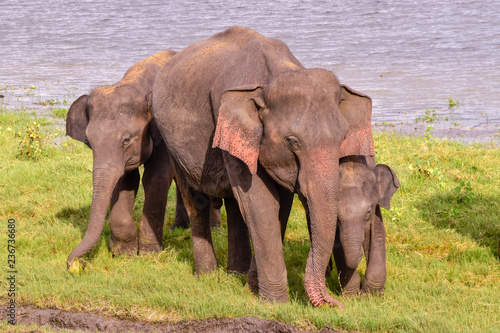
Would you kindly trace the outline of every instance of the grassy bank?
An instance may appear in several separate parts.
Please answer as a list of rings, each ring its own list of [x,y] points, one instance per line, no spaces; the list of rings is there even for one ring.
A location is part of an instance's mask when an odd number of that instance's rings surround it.
[[[20,155],[19,147],[28,127],[35,130],[32,118],[4,112],[0,113],[0,198],[0,217],[4,224],[0,237],[1,246],[7,248],[7,219],[16,219],[17,275],[17,303],[75,311],[87,311],[150,321],[252,316],[295,324],[303,328],[320,329],[327,326],[344,330],[415,332],[471,331],[496,332],[500,326],[500,263],[497,252],[500,230],[500,149],[496,147],[465,145],[426,138],[404,138],[382,133],[375,136],[377,161],[390,165],[396,172],[402,185],[393,198],[390,211],[383,211],[387,232],[387,252],[388,278],[385,296],[377,298],[344,298],[338,295],[340,289],[334,272],[327,280],[328,286],[348,308],[342,312],[326,307],[312,308],[303,288],[304,270],[310,245],[302,206],[296,201],[292,211],[284,247],[288,276],[290,303],[276,305],[262,302],[244,288],[245,278],[226,274],[227,231],[223,212],[222,228],[212,232],[219,262],[219,271],[198,277],[193,276],[192,242],[189,231],[166,232],[164,237],[165,249],[162,253],[135,257],[113,257],[109,250],[109,228],[105,226],[104,235],[88,259],[89,263],[81,276],[72,276],[66,269],[65,263],[67,256],[83,237],[89,217],[92,187],[92,152],[82,144],[71,140],[59,142],[49,121],[37,119],[39,136],[52,135],[33,156]],[[166,216],[167,229],[174,219],[174,200],[169,200]],[[6,279],[1,278],[1,304],[8,304]],[[141,190],[135,209],[135,219],[139,220],[144,196]],[[3,267],[7,272],[7,254],[4,250]],[[170,189],[171,199],[176,191]]]

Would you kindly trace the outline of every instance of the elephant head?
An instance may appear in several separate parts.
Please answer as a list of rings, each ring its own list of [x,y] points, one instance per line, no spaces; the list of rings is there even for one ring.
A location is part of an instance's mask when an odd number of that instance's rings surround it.
[[[366,230],[372,228],[374,228],[372,224],[374,220],[376,211],[378,205],[388,210],[390,207],[391,198],[400,186],[400,184],[395,172],[388,166],[384,164],[378,164],[371,168],[363,162],[364,156],[348,156],[341,159],[339,168],[340,172],[340,193],[338,219],[338,236],[342,245],[344,256],[344,262],[347,269],[352,270],[356,270],[360,262],[362,256],[363,244],[366,240],[365,238],[366,232],[371,232],[372,235],[383,231],[384,235],[378,235],[381,237],[371,236],[385,241],[385,231],[381,230]]]
[[[133,87],[125,85],[116,87],[112,86],[96,88],[90,94],[79,97],[71,106],[68,112],[66,123],[66,131],[69,136],[86,144],[93,150],[93,192],[90,219],[87,231],[82,241],[70,254],[67,261],[69,267],[75,258],[83,256],[95,246],[102,232],[108,208],[114,188],[122,176],[128,171],[136,169],[150,157],[153,148],[152,131],[151,119],[152,121],[150,98]]]
[[[251,173],[255,174],[260,166],[276,182],[287,189],[298,193],[305,206],[311,230],[311,247],[305,273],[305,288],[312,303],[316,306],[325,303],[341,306],[341,303],[331,297],[326,288],[324,276],[334,242],[337,217],[337,203],[339,196],[339,158],[344,154],[355,152],[360,154],[373,152],[372,134],[370,125],[371,113],[371,100],[366,96],[353,93],[348,89],[340,85],[334,74],[329,71],[320,69],[304,69],[289,63],[293,70],[285,71],[272,80],[268,84],[243,86],[227,90],[222,97],[213,144],[245,162]]]

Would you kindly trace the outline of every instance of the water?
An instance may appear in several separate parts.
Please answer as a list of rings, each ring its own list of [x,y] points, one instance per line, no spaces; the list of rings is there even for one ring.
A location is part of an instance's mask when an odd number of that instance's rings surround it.
[[[306,67],[320,67],[334,71],[341,81],[373,98],[373,121],[375,128],[422,134],[431,125],[433,135],[469,142],[499,140],[500,113],[500,2],[483,0],[450,2],[445,0],[403,1],[359,1],[355,4],[333,1],[309,0],[224,2],[220,1],[162,1],[156,0],[111,2],[107,0],[81,1],[34,0],[28,4],[15,0],[2,0],[0,15],[0,94],[6,96],[0,100],[4,106],[50,112],[50,106],[42,106],[48,101],[55,106],[68,107],[74,99],[98,86],[118,82],[129,66],[162,49],[179,50],[196,41],[204,39],[233,25],[248,26],[267,36],[283,40]],[[449,107],[449,97],[459,101],[459,107]]]

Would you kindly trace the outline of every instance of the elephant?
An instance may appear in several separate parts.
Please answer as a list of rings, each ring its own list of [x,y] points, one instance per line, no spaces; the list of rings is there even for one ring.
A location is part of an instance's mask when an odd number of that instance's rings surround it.
[[[174,222],[170,228],[170,232],[177,228],[186,229],[190,226],[189,218],[186,211],[181,195],[179,191],[179,187],[176,187],[176,214]],[[220,209],[222,205],[222,200],[215,198],[211,198],[210,203],[210,215],[209,213],[210,226],[213,228],[220,228],[221,224],[220,220],[221,214]]]
[[[288,219],[295,191],[301,197],[311,229],[311,247],[306,265],[304,282],[306,293],[314,306],[326,304],[343,308],[343,304],[328,293],[325,282],[325,273],[334,244],[337,218],[337,203],[339,196],[339,157],[347,155],[374,155],[370,118],[371,100],[340,84],[336,76],[330,71],[322,69],[306,69],[292,54],[284,42],[266,37],[250,29],[242,27],[231,27],[225,31],[188,46],[163,66],[156,77],[153,89],[153,114],[159,130],[165,142],[175,170],[179,187],[184,191],[183,199],[190,217],[195,267],[195,274],[212,271],[218,266],[207,221],[208,210],[189,198],[204,195],[223,199],[227,210],[229,242],[228,249],[239,260],[237,269],[243,269],[250,261],[249,284],[265,300],[284,302],[288,301],[287,284],[287,273],[283,256],[281,227]],[[248,234],[255,252],[252,258]]]
[[[162,244],[164,219],[168,189],[174,175],[165,145],[154,123],[151,111],[151,95],[154,79],[161,66],[174,56],[176,52],[168,50],[154,54],[129,68],[122,79],[117,84],[95,88],[89,95],[82,95],[70,106],[66,121],[66,131],[67,135],[88,145],[93,151],[93,192],[90,218],[88,228],[82,241],[69,255],[67,261],[68,269],[75,260],[90,251],[98,241],[102,232],[108,207],[110,206],[109,222],[111,233],[110,246],[113,253],[117,254],[122,253],[131,254],[161,250]],[[145,166],[142,179],[145,195],[144,207],[138,233],[132,215],[134,203],[140,180],[140,174],[138,168],[141,164]],[[187,214],[178,211],[177,217],[181,219]]]
[[[392,196],[400,186],[396,173],[388,166],[384,164],[375,164],[374,158],[363,156],[347,156],[340,159],[339,164],[340,186],[340,198],[338,204],[338,216],[337,229],[333,252],[334,259],[339,275],[340,284],[344,295],[350,296],[360,294],[383,294],[386,278],[386,266],[385,229],[381,213],[380,206],[389,210]],[[362,255],[362,249],[364,249],[367,265],[361,290],[361,280],[357,271]]]

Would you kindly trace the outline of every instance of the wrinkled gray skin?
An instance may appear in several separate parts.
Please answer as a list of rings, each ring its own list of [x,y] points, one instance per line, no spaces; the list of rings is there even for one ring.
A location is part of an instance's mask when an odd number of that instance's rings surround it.
[[[70,254],[67,260],[68,268],[73,260],[84,255],[94,247],[101,235],[105,221],[108,205],[110,209],[109,223],[111,232],[110,246],[113,253],[135,254],[141,252],[160,251],[162,247],[163,225],[168,189],[172,180],[173,172],[166,148],[154,124],[151,109],[151,93],[154,79],[161,66],[177,53],[173,51],[162,51],[132,66],[126,73],[121,81],[114,85],[100,87],[93,90],[90,94],[79,97],[71,106],[66,119],[66,127],[67,135],[88,145],[93,151],[93,193],[90,217],[88,228],[82,241]],[[140,180],[138,167],[144,163],[144,173],[142,178],[145,194],[144,207],[138,234],[132,215],[134,203]]]
[[[189,198],[207,195],[223,199],[228,211],[229,244],[238,244],[235,249],[228,248],[229,254],[240,251],[235,257],[242,261],[235,263],[237,269],[246,269],[249,261],[250,245],[245,239],[247,226],[255,250],[248,281],[252,290],[257,290],[263,299],[280,302],[287,301],[287,274],[283,256],[280,225],[285,223],[290,211],[294,192],[299,193],[304,203],[311,228],[312,243],[305,274],[305,290],[315,307],[325,303],[335,306],[344,306],[328,294],[325,282],[325,273],[334,243],[337,217],[337,204],[339,191],[338,166],[341,150],[345,150],[344,155],[361,154],[364,141],[358,142],[360,137],[369,132],[371,138],[370,122],[358,117],[359,135],[348,132],[350,125],[343,115],[363,104],[370,103],[369,99],[341,86],[332,72],[320,69],[305,69],[283,42],[265,37],[249,29],[233,27],[204,41],[198,42],[180,52],[159,71],[153,90],[153,113],[176,170],[178,184],[186,195],[183,199],[190,217],[196,274],[213,270],[217,267],[208,222],[208,210]],[[341,145],[347,134],[348,139],[343,149]]]
[[[342,289],[344,295],[355,295],[359,293],[382,294],[386,280],[386,262],[385,231],[380,208],[390,209],[390,202],[393,195],[400,186],[399,181],[394,171],[385,164],[375,164],[374,158],[362,156],[348,156],[341,159],[339,164],[340,182],[340,196],[338,208],[338,218],[337,231],[333,253]],[[362,257],[363,248],[366,256],[367,266],[362,285],[357,269]]]

